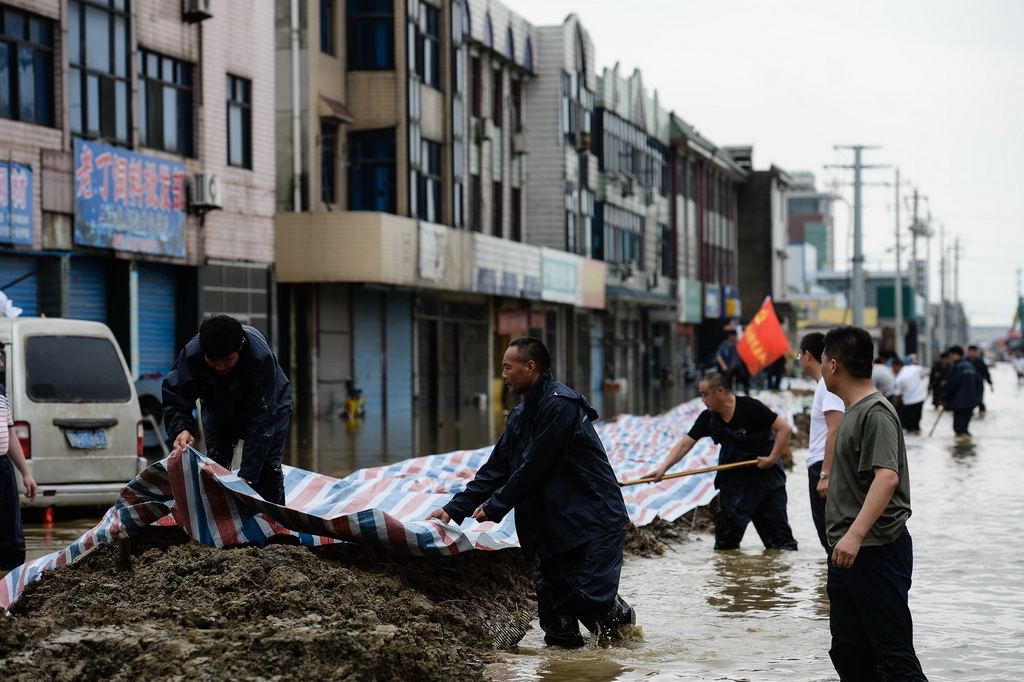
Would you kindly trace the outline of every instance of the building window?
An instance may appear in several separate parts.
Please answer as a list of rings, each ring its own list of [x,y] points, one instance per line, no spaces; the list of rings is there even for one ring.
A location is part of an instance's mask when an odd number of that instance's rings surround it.
[[[349,210],[374,211],[396,213],[396,199],[395,128],[382,129],[353,132],[348,135],[349,179]]]
[[[393,0],[348,0],[347,24],[348,28],[348,70],[389,70],[394,68],[394,33]]]
[[[141,49],[138,53],[139,77],[139,143],[144,146],[192,157],[192,65],[178,60]]]
[[[337,162],[337,137],[338,125],[323,124],[321,128],[320,152],[320,173],[321,201],[326,204],[336,204]]]
[[[53,21],[10,8],[4,8],[0,17],[0,117],[51,126],[54,122]]]
[[[503,72],[499,69],[494,69],[493,74],[492,101],[492,116],[495,128],[503,126],[504,111]]]
[[[520,242],[523,241],[522,228],[522,202],[521,189],[514,187],[511,191],[511,240]]]
[[[435,7],[424,4],[423,6],[425,21],[425,30],[416,29],[416,44],[417,53],[416,65],[416,72],[426,85],[439,89],[440,85],[440,11]]]
[[[319,14],[320,44],[320,51],[326,54],[335,55],[335,12],[334,8],[335,0],[320,0]]]
[[[227,121],[228,143],[228,165],[252,169],[251,144],[251,81],[240,77],[227,75]]]
[[[597,205],[595,213],[595,228],[592,235],[593,258],[622,265],[629,265],[638,270],[644,270],[644,241],[645,221],[642,216],[607,203],[602,202]]]
[[[435,223],[440,222],[441,212],[441,144],[423,139],[421,164],[423,169],[420,174],[419,185],[418,215],[420,219]]]
[[[483,209],[482,186],[481,177],[478,175],[471,175],[470,224],[471,229],[478,232],[482,232],[482,215]]]
[[[129,10],[126,0],[118,0],[114,2],[95,0],[68,0],[68,45],[71,130],[73,134],[88,138],[100,138],[123,145],[131,145],[130,135]]]
[[[476,55],[471,58],[471,113],[473,117],[480,118],[483,116],[482,111],[482,59]]]
[[[662,224],[658,226],[660,237],[657,247],[657,255],[659,266],[659,274],[664,277],[669,278],[674,277],[672,238],[672,230],[666,225]]]
[[[493,209],[491,234],[500,237],[504,237],[503,226],[503,185],[499,182],[492,182],[492,203]]]

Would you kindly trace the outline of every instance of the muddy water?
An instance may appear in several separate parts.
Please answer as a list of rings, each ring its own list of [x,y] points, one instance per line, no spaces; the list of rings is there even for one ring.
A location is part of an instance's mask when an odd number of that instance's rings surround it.
[[[790,518],[801,547],[799,552],[765,552],[752,529],[738,552],[713,552],[710,536],[696,536],[659,557],[626,561],[621,592],[637,609],[645,638],[614,647],[570,652],[546,649],[537,627],[529,631],[518,654],[505,654],[488,671],[494,679],[506,682],[533,680],[695,680],[812,681],[837,679],[827,655],[829,640],[824,551],[818,546],[808,510],[805,473],[797,467],[788,478]],[[917,651],[931,680],[1019,681],[1024,664],[1024,559],[1019,524],[1024,517],[1024,393],[1007,364],[994,369],[996,392],[987,394],[988,413],[972,422],[973,442],[960,445],[953,440],[950,416],[942,417],[933,437],[926,436],[937,415],[929,406],[925,411],[922,436],[908,436],[914,515],[909,525],[915,544],[915,571],[910,603],[915,622]],[[60,549],[94,524],[95,518],[26,525],[30,558]],[[351,462],[368,467],[378,462]]]
[[[809,513],[805,473],[795,468],[788,478],[789,512],[801,549],[797,552],[763,551],[752,528],[737,552],[714,552],[710,536],[684,543],[662,557],[628,560],[623,571],[622,593],[637,609],[645,641],[606,649],[568,652],[544,648],[539,630],[530,630],[518,655],[507,655],[491,674],[503,682],[534,680],[706,680],[797,681],[838,680],[827,654],[829,638],[824,550],[817,543]],[[989,412],[972,422],[973,443],[955,444],[949,415],[942,417],[933,436],[908,436],[914,514],[909,524],[915,547],[914,584],[910,594],[917,650],[930,680],[1020,681],[1024,664],[1024,554],[1020,538],[1020,521],[1024,516],[1024,391],[1007,365],[995,367],[996,391],[985,396]],[[937,415],[928,406],[923,425],[930,429]]]

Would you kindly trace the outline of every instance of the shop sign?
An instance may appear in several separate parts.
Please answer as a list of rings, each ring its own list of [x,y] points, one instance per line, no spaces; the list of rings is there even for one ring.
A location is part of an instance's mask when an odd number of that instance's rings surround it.
[[[186,256],[184,231],[186,211],[185,168],[183,164],[76,138],[74,167],[75,215],[74,242],[79,245],[145,254],[179,257]]]
[[[33,172],[30,166],[12,162],[0,162],[0,242],[31,245],[33,241]]]

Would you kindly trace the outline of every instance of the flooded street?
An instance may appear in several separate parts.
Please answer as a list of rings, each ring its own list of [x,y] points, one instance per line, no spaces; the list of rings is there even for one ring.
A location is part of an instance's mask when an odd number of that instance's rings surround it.
[[[837,679],[828,656],[829,639],[824,552],[817,543],[809,511],[802,449],[795,451],[797,465],[788,476],[789,516],[801,548],[799,552],[765,552],[751,527],[739,551],[714,553],[711,535],[695,535],[692,540],[672,547],[662,557],[626,559],[622,582],[622,595],[636,608],[645,639],[612,648],[569,651],[544,648],[536,620],[515,654],[504,654],[487,672],[501,682],[536,680],[769,680],[804,681]],[[927,437],[937,413],[926,406],[921,436],[907,436],[914,513],[909,523],[915,550],[914,584],[910,596],[918,655],[930,680],[1018,681],[1024,661],[1024,573],[1018,519],[1024,517],[1024,472],[1021,462],[1024,422],[1019,416],[1024,394],[1008,364],[992,369],[996,390],[985,394],[989,412],[971,423],[972,443],[955,443],[949,414],[942,417],[933,436]],[[62,548],[96,522],[94,518],[63,521],[48,527],[35,523],[26,525],[30,559]],[[318,460],[322,471],[335,475],[379,463],[368,458],[336,459],[322,442]]]

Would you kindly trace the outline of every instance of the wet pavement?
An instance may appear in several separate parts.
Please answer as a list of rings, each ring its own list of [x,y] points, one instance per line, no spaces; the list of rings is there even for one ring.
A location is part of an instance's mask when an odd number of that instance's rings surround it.
[[[645,639],[610,648],[569,652],[543,647],[539,629],[529,631],[518,653],[503,655],[489,672],[497,680],[705,680],[810,681],[838,679],[830,663],[824,551],[817,543],[809,512],[802,450],[796,450],[797,467],[788,476],[789,515],[801,549],[797,552],[764,551],[751,528],[739,551],[714,553],[712,537],[702,535],[672,548],[662,557],[629,559],[623,568],[622,593],[637,609]],[[997,390],[986,394],[988,413],[972,422],[973,441],[956,442],[949,415],[941,417],[933,437],[928,435],[937,413],[926,406],[921,436],[907,436],[914,513],[909,525],[915,548],[914,585],[910,595],[918,654],[931,680],[1018,681],[1024,662],[1024,569],[1018,520],[1024,517],[1024,421],[1020,417],[1024,394],[1010,366],[1001,363],[992,370]],[[95,517],[61,520],[48,527],[38,523],[26,524],[30,558],[63,548],[96,521]],[[352,456],[322,445],[316,460],[331,475],[381,462],[369,455]]]

